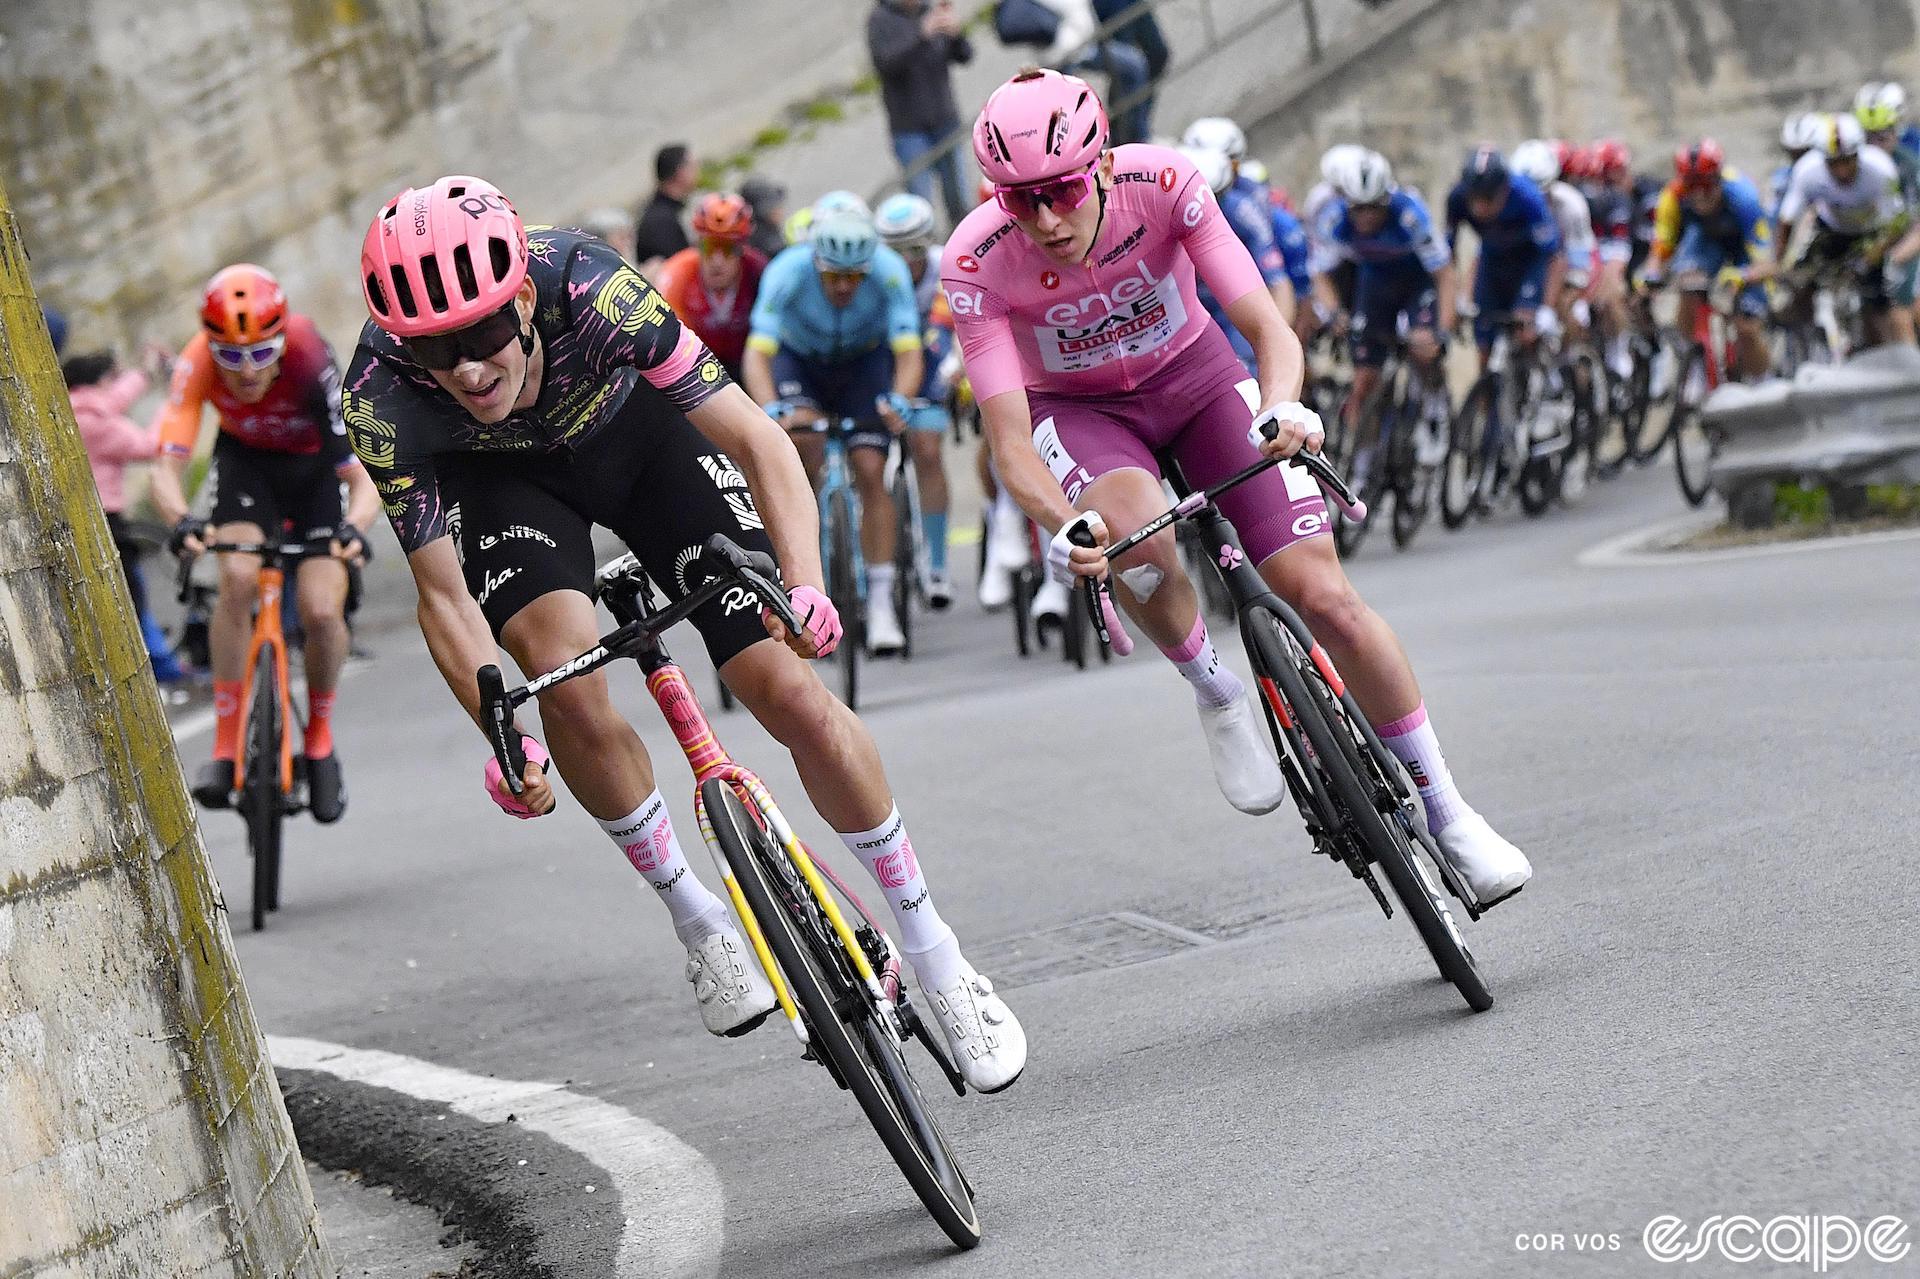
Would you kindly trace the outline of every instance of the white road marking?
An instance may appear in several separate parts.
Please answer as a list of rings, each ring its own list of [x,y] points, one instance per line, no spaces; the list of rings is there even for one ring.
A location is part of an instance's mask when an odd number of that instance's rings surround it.
[[[550,1083],[489,1078],[401,1055],[297,1037],[268,1036],[270,1056],[276,1066],[317,1071],[441,1104],[485,1123],[501,1123],[512,1113],[518,1124],[568,1146],[608,1172],[627,1215],[614,1265],[619,1279],[711,1279],[719,1273],[724,1217],[724,1191],[715,1168],[696,1150],[659,1126],[610,1103]]]
[[[1895,529],[1866,533],[1829,536],[1713,550],[1687,551],[1657,549],[1720,522],[1718,516],[1695,512],[1684,517],[1610,537],[1580,553],[1576,561],[1580,567],[1619,568],[1699,564],[1776,555],[1874,545],[1920,538],[1920,529]]]

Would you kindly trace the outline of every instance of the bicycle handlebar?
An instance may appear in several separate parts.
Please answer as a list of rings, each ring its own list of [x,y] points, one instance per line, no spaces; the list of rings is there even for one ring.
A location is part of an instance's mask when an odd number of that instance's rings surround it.
[[[724,535],[716,534],[708,539],[695,566],[697,580],[681,599],[655,615],[643,615],[604,635],[596,646],[518,688],[509,690],[499,667],[490,663],[475,672],[480,699],[480,723],[514,796],[522,793],[526,762],[514,723],[514,710],[547,689],[651,645],[656,637],[735,584],[753,591],[790,632],[800,635],[805,629],[779,585],[777,565],[769,554],[744,550]]]
[[[176,600],[182,603],[188,602],[192,594],[191,573],[201,554],[230,553],[260,555],[272,561],[321,554],[331,549],[331,536],[309,540],[269,542],[206,542],[198,555],[181,554],[176,573]]]
[[[1298,466],[1312,475],[1335,505],[1356,520],[1365,520],[1367,505],[1356,497],[1341,474],[1322,455],[1303,449],[1286,458],[1265,458],[1207,489],[1187,495],[1181,501],[1118,542],[1108,545],[1103,552],[1110,561],[1132,550],[1172,524],[1199,511],[1226,492],[1270,468],[1284,463]],[[1092,617],[1103,641],[1122,657],[1131,654],[1133,643],[1121,622],[1104,581],[1087,576],[1081,580]],[[1097,545],[1089,532],[1081,528],[1068,536],[1077,545],[1090,548]],[[1261,426],[1267,439],[1277,436],[1278,425],[1269,421]]]

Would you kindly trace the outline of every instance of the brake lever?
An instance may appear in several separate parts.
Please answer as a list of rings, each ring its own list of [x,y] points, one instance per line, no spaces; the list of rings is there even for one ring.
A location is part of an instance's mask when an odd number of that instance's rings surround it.
[[[1305,470],[1317,480],[1343,512],[1355,521],[1365,521],[1368,507],[1357,497],[1337,470],[1320,454],[1301,448],[1285,460]],[[1259,424],[1263,439],[1272,440],[1278,436],[1278,422],[1269,418]]]
[[[514,726],[512,698],[506,689],[502,673],[498,665],[488,664],[475,673],[480,696],[482,724],[511,793],[517,797],[525,792],[523,777],[527,762],[520,741],[520,736]]]

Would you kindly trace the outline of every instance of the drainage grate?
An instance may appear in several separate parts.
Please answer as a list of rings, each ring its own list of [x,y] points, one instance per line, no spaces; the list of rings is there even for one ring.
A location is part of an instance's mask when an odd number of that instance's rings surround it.
[[[995,942],[975,951],[971,958],[1001,988],[1012,988],[1079,973],[1115,968],[1152,960],[1212,944],[1215,938],[1134,911],[1119,911]]]

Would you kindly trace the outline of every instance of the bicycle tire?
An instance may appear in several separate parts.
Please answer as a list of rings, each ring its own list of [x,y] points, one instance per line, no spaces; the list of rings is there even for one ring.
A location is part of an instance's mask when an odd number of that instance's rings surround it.
[[[1666,396],[1667,412],[1659,418],[1660,425],[1649,438],[1646,422],[1654,421],[1655,415],[1650,406],[1640,431],[1630,441],[1633,460],[1643,467],[1655,460],[1673,433],[1675,425],[1674,417],[1684,400],[1689,366],[1696,348],[1689,344],[1687,348],[1677,354],[1674,381]]]
[[[854,539],[855,523],[849,498],[843,491],[830,494],[828,505],[829,597],[842,621],[843,636],[834,656],[841,666],[842,700],[849,709],[857,709],[859,666],[865,635],[864,619],[855,568]]]
[[[1443,525],[1450,530],[1459,530],[1479,506],[1478,493],[1485,464],[1483,440],[1490,417],[1490,407],[1497,388],[1497,381],[1490,373],[1476,380],[1454,415],[1450,426],[1449,451],[1441,472],[1441,512]]]
[[[1087,649],[1089,638],[1090,624],[1084,607],[1080,590],[1076,588],[1069,593],[1069,600],[1062,626],[1062,639],[1063,657],[1079,670],[1084,671],[1088,663]]]
[[[1696,347],[1680,366],[1681,383],[1675,398],[1668,430],[1673,439],[1676,474],[1683,497],[1693,508],[1702,505],[1711,491],[1711,470],[1715,449],[1700,420],[1699,403],[1689,403],[1686,391],[1697,371],[1703,373],[1705,353]]]
[[[1405,426],[1397,434],[1392,460],[1392,480],[1393,508],[1390,530],[1396,550],[1406,551],[1430,515],[1435,468],[1421,465],[1417,457],[1415,434],[1421,427],[1425,396],[1418,386],[1416,377],[1408,376],[1396,418]]]
[[[1011,571],[1013,624],[1018,655],[1023,658],[1030,656],[1032,646],[1032,624],[1030,614],[1033,592],[1032,580],[1028,569],[1023,568]]]
[[[789,859],[768,837],[739,794],[717,777],[701,784],[701,799],[715,839],[805,1021],[813,1048],[830,1059],[831,1074],[855,1099],[903,1175],[936,1223],[959,1248],[970,1249],[981,1241],[981,1227],[966,1178],[891,1039],[877,1024],[867,993],[852,972],[836,937]]]
[[[899,655],[902,662],[911,658],[913,649],[913,606],[917,590],[919,568],[916,544],[919,531],[917,503],[913,499],[906,470],[914,463],[903,453],[895,473],[892,495],[896,518],[894,563],[895,575],[892,596],[903,639]]]
[[[264,930],[266,914],[277,907],[284,814],[280,786],[280,704],[276,670],[270,650],[263,650],[257,665],[248,716],[245,778],[239,802],[246,825],[252,876],[250,914],[251,929],[256,932]]]
[[[1282,620],[1268,608],[1255,605],[1246,629],[1255,666],[1277,685],[1314,748],[1313,767],[1318,768],[1371,862],[1383,871],[1439,971],[1476,1013],[1492,1007],[1492,996],[1447,906],[1424,869],[1418,866],[1410,821],[1389,818],[1361,778],[1368,769],[1360,754],[1371,749],[1351,725],[1344,699],[1336,695],[1314,663],[1295,656],[1299,648]],[[1384,762],[1374,761],[1373,769],[1383,775],[1375,784],[1391,794],[1383,779]]]
[[[1556,454],[1538,458],[1529,458],[1523,466],[1516,486],[1521,508],[1526,515],[1537,518],[1551,505],[1559,491],[1559,464],[1563,455]]]

